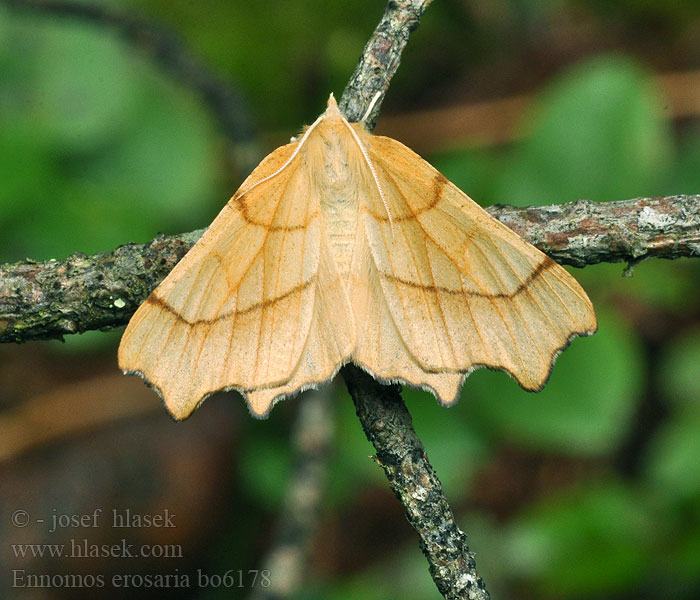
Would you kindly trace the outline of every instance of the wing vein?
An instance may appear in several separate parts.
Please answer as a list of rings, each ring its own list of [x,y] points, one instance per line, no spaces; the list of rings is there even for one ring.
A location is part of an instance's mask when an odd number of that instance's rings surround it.
[[[182,312],[186,308],[194,288],[194,282],[198,279],[204,264],[203,260],[198,266],[196,274],[190,281],[190,287],[185,297],[185,300],[182,306]],[[176,322],[171,326],[167,336],[161,347],[167,347],[169,343],[172,336],[174,330],[177,324],[177,319]],[[181,360],[183,354],[181,354],[178,360]],[[184,353],[184,346],[183,351]]]
[[[546,313],[543,312],[541,307],[532,295],[529,289],[529,285],[522,279],[515,269],[505,253],[499,252],[500,256],[505,264],[506,264],[519,284],[518,290],[525,290],[535,303],[550,323],[552,325],[551,321]],[[514,310],[518,315],[523,326],[526,330],[537,350],[539,355],[543,355],[541,348],[537,340],[529,326],[527,320],[514,300],[510,303]],[[497,247],[491,235],[487,230],[486,234],[494,247]]]
[[[292,364],[293,357],[291,352],[289,360],[288,367],[291,373],[295,372],[304,353],[306,344],[312,325],[311,325],[307,333],[307,337],[296,361]],[[301,250],[302,262],[305,258],[308,238],[308,226],[302,241],[302,252]],[[298,316],[301,312],[302,306],[303,294],[298,294],[297,309],[296,313]],[[309,216],[310,204],[307,198],[305,221],[309,224],[311,223]],[[299,338],[300,328],[295,329],[294,342],[294,347],[296,347]],[[320,261],[318,264],[315,286],[316,290],[320,287],[319,282],[318,273],[320,269]],[[303,280],[303,263],[300,275],[301,282]],[[314,303],[315,299],[316,294],[314,294]],[[322,250],[319,247],[319,252]]]
[[[446,336],[450,351],[452,355],[454,365],[458,365],[460,361],[458,360],[456,350],[450,333],[450,329],[445,316],[445,312],[442,303],[440,294],[436,287],[435,292],[435,299],[444,327]],[[433,283],[436,283],[436,278],[433,266],[428,250],[428,245],[431,240],[427,236],[424,240],[424,244],[428,266],[430,270],[431,276]],[[459,274],[459,269],[457,269],[457,270]]]
[[[142,351],[152,332],[155,326],[160,320],[156,318],[152,318],[150,326],[147,333],[142,337],[138,350],[135,354],[134,363],[138,362]],[[147,312],[143,310],[141,319],[134,324],[134,330],[138,327],[146,316],[149,316]],[[164,309],[160,307],[159,316]]]
[[[505,254],[500,254],[511,270],[521,283],[521,286],[530,298],[532,302],[536,305],[540,312],[549,323],[552,330],[557,333],[559,332],[558,326],[556,327],[549,314],[541,304],[540,302],[530,289],[529,283],[524,281],[519,277],[512,264]],[[537,346],[536,339],[528,328],[531,337]],[[527,326],[521,312],[519,310],[523,323]],[[538,351],[540,348],[538,344]]]
[[[261,309],[258,337],[256,345],[255,374],[257,380],[260,367],[260,353],[262,340],[261,338],[267,310],[272,307],[274,312],[274,303],[266,304],[265,299],[265,286],[267,270],[267,262],[265,251],[272,229],[272,225],[282,202],[282,199],[286,196],[288,187],[292,178],[291,176],[282,181],[282,192],[277,195],[277,202],[273,211],[269,226],[265,227],[265,233],[262,245],[259,252],[263,252],[262,259],[262,263],[263,273],[261,291]],[[283,236],[286,236],[287,231],[283,231]],[[277,288],[275,288],[275,295],[277,292]]]
[[[211,283],[216,273],[216,269],[212,269],[206,286],[204,291],[201,295],[198,302],[197,308],[193,314],[200,314],[205,299],[208,295]],[[177,361],[177,366],[176,371],[180,371],[181,364],[186,351],[188,347],[188,344],[182,344],[182,349],[179,357]],[[198,355],[200,354],[203,347],[204,342],[207,338],[208,332],[211,328],[206,328],[203,338],[198,351]],[[190,335],[193,329],[190,325],[186,334],[189,340]],[[198,277],[193,281],[198,281],[201,270],[203,268],[204,260],[198,273]],[[192,288],[194,290],[194,283]]]
[[[494,297],[489,297],[488,299],[503,322],[512,340],[518,362],[519,361],[524,373],[526,373],[527,369],[516,337],[511,327],[497,303]],[[502,289],[506,289],[503,280],[498,271],[480,245],[474,244],[475,248],[482,256],[487,267],[495,279],[499,282]]]

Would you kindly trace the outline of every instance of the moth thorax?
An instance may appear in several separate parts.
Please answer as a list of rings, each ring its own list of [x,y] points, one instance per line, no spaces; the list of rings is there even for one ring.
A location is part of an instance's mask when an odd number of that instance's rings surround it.
[[[327,187],[329,192],[334,193],[344,191],[348,191],[353,188],[353,174],[348,160],[347,153],[343,151],[340,144],[336,141],[326,141],[326,150],[323,162],[323,184]]]

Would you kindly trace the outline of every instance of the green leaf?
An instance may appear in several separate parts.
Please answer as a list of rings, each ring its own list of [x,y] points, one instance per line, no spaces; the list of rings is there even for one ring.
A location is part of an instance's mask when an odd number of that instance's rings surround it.
[[[32,52],[35,63],[35,75],[31,108],[44,127],[44,135],[48,136],[64,150],[81,151],[92,149],[107,136],[119,130],[135,108],[137,81],[132,75],[133,55],[118,39],[92,27],[80,27],[55,21],[45,22],[38,33],[36,23],[27,25],[25,31],[33,40],[39,32],[39,42]]]
[[[613,481],[596,487],[548,498],[521,515],[511,525],[510,541],[504,545],[507,552],[506,559],[520,576],[529,580],[542,598],[567,598],[578,597],[595,598],[634,588],[646,580],[651,559],[654,540],[650,534],[654,529],[656,518],[643,498],[635,491]]]
[[[229,196],[230,190],[215,193],[219,161],[212,127],[201,104],[191,94],[171,82],[115,38],[71,23],[13,17],[10,35],[16,51],[8,56],[1,55],[3,73],[0,85],[0,224],[5,233],[0,260],[13,261],[29,256],[36,259],[62,258],[75,252],[91,253],[109,249],[130,240],[146,241],[158,232],[176,232],[206,225]]]
[[[105,154],[96,157],[87,164],[85,177],[105,188],[107,195],[115,194],[127,200],[121,210],[138,213],[142,222],[149,227],[149,236],[158,231],[170,233],[207,225],[232,194],[226,192],[212,199],[218,161],[212,129],[200,106],[180,91],[161,82],[152,82],[152,86],[143,88],[139,111]]]
[[[579,64],[563,75],[543,94],[524,120],[530,134],[514,154],[499,183],[495,200],[500,203],[523,205],[543,205],[585,198],[597,201],[616,200],[650,194],[650,189],[656,189],[669,159],[670,134],[662,112],[662,105],[648,75],[627,59],[613,56],[603,56]]]
[[[697,395],[695,395],[695,406],[677,412],[672,419],[663,426],[654,439],[649,452],[647,468],[647,479],[665,500],[677,501],[700,498],[700,433],[700,411],[697,406]]]
[[[611,451],[625,434],[633,412],[642,376],[642,365],[640,351],[635,335],[604,308],[598,307],[599,331],[591,337],[576,340],[557,360],[550,379],[542,392],[534,394],[524,391],[504,373],[480,369],[468,378],[463,389],[461,403],[468,404],[471,417],[482,422],[485,427],[504,440],[555,451],[588,455],[599,455]]]
[[[0,189],[0,223],[4,234],[21,223],[27,212],[35,214],[46,202],[47,190],[51,189],[53,181],[60,176],[51,152],[47,145],[41,142],[41,127],[27,122],[21,123],[9,119],[5,120],[0,114]],[[9,249],[3,246],[0,250],[0,259]]]
[[[675,404],[696,407],[700,396],[700,332],[697,328],[686,332],[680,339],[675,339],[666,349],[659,368],[659,375],[667,398]]]

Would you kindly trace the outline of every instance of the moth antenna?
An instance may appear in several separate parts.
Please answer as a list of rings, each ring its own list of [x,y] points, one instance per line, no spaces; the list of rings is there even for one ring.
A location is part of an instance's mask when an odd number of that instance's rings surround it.
[[[377,102],[381,96],[382,92],[378,90],[373,97],[364,115],[361,120],[361,122],[365,123],[369,117],[370,114],[374,108]]]
[[[390,225],[391,232],[393,238],[394,232],[394,227],[392,215],[383,190],[380,183],[373,164],[365,148],[356,132],[341,113],[341,118],[353,137],[361,152],[366,162],[374,181],[383,204],[385,208]],[[374,103],[380,92],[378,92],[372,102]]]
[[[259,185],[271,179],[279,174],[292,162],[315,127],[322,121],[324,114],[321,114],[308,128],[300,139],[298,144],[291,156],[275,171],[269,175],[258,181],[242,192],[237,198],[240,198],[251,191]],[[290,142],[296,142],[296,136],[291,138]]]

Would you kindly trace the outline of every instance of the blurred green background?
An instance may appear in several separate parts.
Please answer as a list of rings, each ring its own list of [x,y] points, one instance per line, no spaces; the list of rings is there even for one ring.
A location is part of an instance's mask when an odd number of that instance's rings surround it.
[[[481,370],[468,377],[458,406],[445,410],[423,392],[404,393],[415,424],[494,598],[700,598],[700,260],[656,261],[642,263],[623,279],[623,265],[602,265],[572,271],[592,298],[601,324],[596,336],[576,341],[558,360],[546,389],[538,394],[525,393],[504,374]],[[697,2],[570,0],[435,0],[409,44],[383,107],[395,138],[407,137],[424,110],[467,107],[514,97],[527,97],[507,138],[449,139],[428,132],[417,149],[480,204],[544,205],[584,198],[601,202],[643,196],[700,193],[700,102],[700,78],[700,6]],[[246,175],[229,165],[236,152],[201,99],[111,32],[87,23],[0,7],[0,261],[60,259],[75,252],[91,253],[207,225]],[[298,399],[278,405],[267,422],[253,421],[236,394],[213,397],[187,422],[175,425],[138,380],[123,385],[115,364],[119,332],[94,332],[57,342],[0,347],[0,447],[15,435],[37,436],[25,403],[79,425],[27,448],[2,452],[0,497],[8,512],[29,504],[42,514],[83,512],[103,506],[180,507],[177,535],[186,550],[184,559],[152,563],[117,563],[122,572],[220,572],[258,568],[270,540],[291,463],[289,432]],[[116,0],[104,4],[172,27],[188,47],[243,96],[261,134],[260,145],[267,153],[321,113],[330,90],[339,96],[385,6],[382,0],[290,0],[285,2]],[[340,600],[439,598],[408,524],[375,463],[345,391],[332,398],[337,423],[327,491],[304,592],[296,597]],[[58,534],[20,531],[3,522],[3,598],[88,598],[90,590],[45,589],[37,596],[12,586],[10,544],[25,540],[56,542]],[[81,413],[108,402],[117,406],[128,398],[155,402],[150,413],[81,424]],[[249,590],[205,588],[159,590],[181,598],[246,597]],[[28,570],[99,572],[107,565],[54,561],[32,563]],[[129,597],[149,597],[154,591],[138,588]]]

